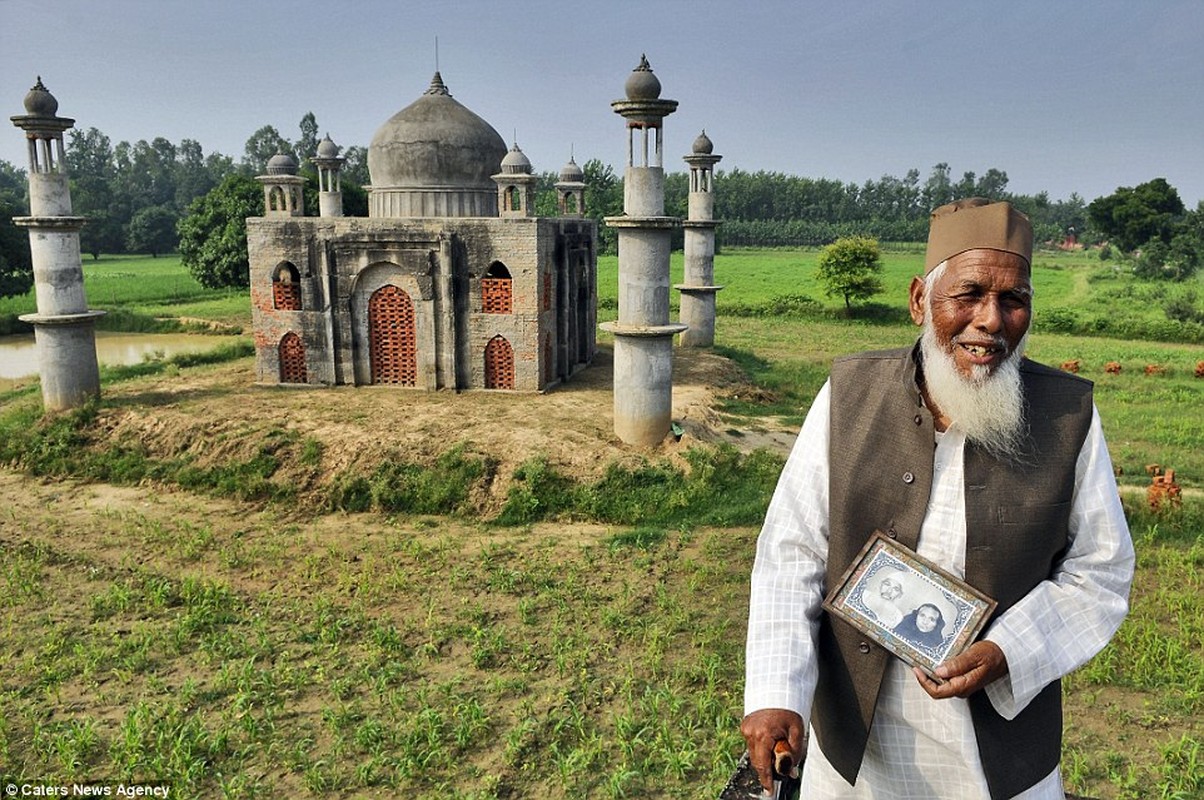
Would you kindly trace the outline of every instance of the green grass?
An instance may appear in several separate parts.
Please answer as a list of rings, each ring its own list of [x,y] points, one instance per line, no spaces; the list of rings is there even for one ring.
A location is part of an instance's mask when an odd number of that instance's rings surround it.
[[[42,477],[17,484],[0,513],[0,781],[162,780],[180,797],[377,796],[484,800],[509,797],[716,797],[743,746],[738,733],[747,579],[757,528],[782,461],[776,456],[717,447],[613,464],[592,479],[577,479],[535,452],[510,476],[483,449],[449,442],[438,457],[353,465],[320,479],[329,443],[280,423],[240,432],[236,455],[208,462],[157,455],[135,437],[110,437],[102,424],[109,399],[69,414],[43,416],[34,390],[0,394],[0,462]],[[1112,644],[1065,683],[1066,729],[1063,768],[1069,790],[1105,800],[1203,797],[1204,681],[1204,429],[1199,420],[1204,383],[1192,373],[1204,350],[1188,328],[1162,327],[1162,303],[1187,287],[1145,285],[1082,253],[1037,255],[1037,321],[1029,353],[1048,364],[1076,360],[1095,388],[1139,554],[1131,614]],[[898,310],[921,251],[913,247],[886,252],[888,294],[851,321],[813,280],[815,251],[729,251],[717,259],[718,347],[752,378],[749,391],[725,399],[720,410],[734,429],[798,425],[837,354],[911,343],[916,332]],[[133,317],[193,316],[247,324],[246,293],[190,293],[168,258],[85,261],[91,304],[104,308],[104,294]],[[104,383],[183,376],[211,361],[250,358],[245,342],[217,356],[183,357],[106,371]],[[1150,463],[1175,468],[1186,495],[1181,509],[1155,514],[1142,503]],[[601,259],[602,318],[614,315],[614,259]],[[477,503],[487,484],[505,479],[510,491],[487,510]],[[1172,344],[1120,333],[1135,326],[1181,338]],[[147,292],[125,273],[143,269],[159,283]],[[179,401],[156,390],[154,403]]]
[[[209,578],[176,577],[177,542],[196,533],[173,519],[150,527],[139,516],[102,519],[103,537],[142,549],[140,565],[114,566],[69,548],[3,548],[15,587],[0,610],[6,643],[23,645],[0,662],[0,751],[6,781],[97,776],[114,780],[165,781],[183,796],[319,796],[400,792],[411,797],[499,798],[508,796],[697,797],[700,785],[722,786],[738,752],[736,679],[740,647],[741,605],[708,602],[716,590],[738,595],[747,575],[731,566],[752,533],[639,533],[571,543],[551,535],[499,535],[464,527],[436,534],[390,520],[364,539],[325,538],[312,523],[274,527],[266,520],[222,521],[211,527]],[[250,569],[220,568],[221,552],[241,537],[276,556],[254,558]],[[88,699],[50,721],[39,709],[82,692]],[[40,637],[27,643],[12,623]],[[245,581],[252,573],[263,579],[258,590]]]
[[[102,318],[101,327],[111,330],[164,330],[164,326],[153,326],[150,321],[159,317],[206,319],[225,324],[248,326],[250,318],[249,295],[247,289],[208,289],[200,285],[182,265],[178,255],[166,255],[158,257],[123,255],[119,256],[102,256],[98,261],[87,257],[82,262],[86,297],[90,308],[115,312],[107,322]],[[18,315],[36,312],[36,303],[33,289],[20,297],[0,298],[0,327],[9,328]]]
[[[1204,275],[1183,285],[1137,281],[1119,262],[1100,262],[1093,252],[1038,251],[1034,256],[1033,281],[1036,298],[1035,331],[1155,341],[1173,341],[1204,344],[1204,324],[1169,320],[1164,309],[1169,300],[1195,292],[1204,296]],[[829,319],[845,317],[841,297],[828,297],[814,275],[820,249],[730,249],[715,256],[714,282],[725,287],[716,298],[721,315]],[[883,293],[854,311],[866,323],[906,324],[906,296],[912,277],[923,272],[923,251],[912,246],[883,250]],[[617,307],[617,256],[602,256],[598,265],[600,317],[613,318]],[[683,282],[683,255],[672,253],[670,286]],[[679,293],[671,292],[671,307],[678,308]],[[1196,308],[1204,316],[1204,308],[1197,299]]]

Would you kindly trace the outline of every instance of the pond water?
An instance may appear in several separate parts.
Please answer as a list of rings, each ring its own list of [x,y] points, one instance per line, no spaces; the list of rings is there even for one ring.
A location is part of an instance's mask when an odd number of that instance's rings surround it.
[[[141,362],[147,355],[161,353],[168,357],[179,353],[202,352],[216,347],[228,341],[226,337],[191,334],[157,334],[96,331],[98,361],[103,365],[127,365]],[[27,382],[38,374],[38,357],[33,334],[0,336],[0,390]]]

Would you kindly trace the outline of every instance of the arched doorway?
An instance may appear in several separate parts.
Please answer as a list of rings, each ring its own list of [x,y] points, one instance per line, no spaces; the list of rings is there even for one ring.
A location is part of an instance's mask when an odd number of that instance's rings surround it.
[[[279,354],[280,383],[307,383],[307,374],[304,344],[296,333],[290,331],[281,339],[278,350]]]
[[[417,349],[414,308],[410,297],[401,289],[392,285],[385,285],[372,294],[368,304],[368,321],[370,353],[371,383],[396,384],[410,386],[417,386]]]
[[[515,371],[513,350],[511,344],[503,337],[499,335],[492,338],[487,344],[485,351],[485,361],[484,365],[485,379],[485,389],[508,389],[513,390],[515,386]]]

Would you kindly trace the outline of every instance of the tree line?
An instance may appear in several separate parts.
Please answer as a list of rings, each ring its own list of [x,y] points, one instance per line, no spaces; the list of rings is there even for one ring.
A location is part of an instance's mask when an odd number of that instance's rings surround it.
[[[1173,272],[1193,271],[1204,254],[1199,211],[1187,211],[1170,185],[1147,185],[1118,191],[1089,205],[1075,193],[1065,200],[1051,200],[1046,192],[1026,196],[1009,192],[1007,173],[996,168],[955,178],[948,163],[939,163],[925,176],[913,168],[902,177],[888,175],[859,184],[766,171],[718,170],[714,177],[716,217],[724,223],[717,229],[717,246],[823,246],[845,237],[870,237],[885,243],[924,241],[931,209],[960,197],[979,196],[1010,201],[1032,218],[1037,242],[1063,242],[1069,234],[1088,244],[1111,239],[1122,252],[1131,252],[1156,239],[1146,261],[1178,264]],[[187,138],[176,144],[162,138],[115,144],[97,128],[70,130],[66,156],[75,213],[89,220],[80,235],[82,251],[95,258],[104,253],[165,253],[179,250],[204,284],[245,283],[245,232],[241,217],[262,213],[262,193],[251,177],[265,172],[268,159],[280,152],[293,156],[310,183],[306,193],[307,214],[317,214],[316,172],[310,162],[320,142],[318,122],[311,111],[300,119],[297,138],[291,140],[269,124],[249,136],[240,160],[215,152],[206,154],[199,142]],[[27,212],[24,171],[0,159],[0,296],[28,289],[29,273],[27,238],[9,219]],[[582,164],[587,185],[586,214],[597,220],[622,214],[623,180],[612,167],[595,159]],[[367,147],[354,145],[343,148],[342,184],[347,215],[367,215]],[[666,215],[686,217],[689,175],[681,171],[666,174]],[[538,174],[536,214],[555,215],[557,172]],[[601,251],[615,252],[615,231],[601,225]],[[218,234],[222,243],[207,241]]]

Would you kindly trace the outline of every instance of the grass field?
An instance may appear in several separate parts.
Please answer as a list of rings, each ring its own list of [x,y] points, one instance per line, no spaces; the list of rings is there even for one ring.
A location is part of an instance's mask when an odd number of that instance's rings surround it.
[[[147,256],[102,256],[98,261],[87,257],[83,263],[86,295],[91,308],[127,313],[101,319],[100,327],[111,326],[115,329],[147,329],[149,320],[156,318],[202,319],[241,327],[250,325],[250,310],[246,290],[226,289],[205,289],[182,267],[178,254],[154,258]],[[37,311],[32,289],[21,297],[0,298],[0,330],[11,329],[15,316]]]
[[[0,782],[163,781],[180,797],[405,797],[474,800],[529,797],[715,798],[739,756],[744,617],[755,525],[690,522],[690,484],[659,461],[608,477],[611,483],[577,487],[531,460],[525,509],[568,496],[552,514],[505,526],[461,514],[406,511],[299,513],[294,493],[272,502],[275,469],[316,470],[330,459],[330,447],[289,430],[284,400],[273,428],[234,427],[251,459],[209,467],[157,463],[133,441],[109,443],[96,415],[40,420],[34,391],[0,395],[0,498]],[[1204,381],[1193,376],[1204,345],[1037,330],[1029,351],[1047,364],[1077,360],[1096,391],[1140,559],[1130,615],[1112,645],[1065,684],[1066,726],[1063,767],[1069,790],[1103,800],[1204,799]],[[734,428],[801,419],[836,354],[912,342],[915,331],[897,310],[920,256],[912,249],[886,253],[886,294],[862,316],[848,321],[812,280],[815,251],[740,251],[720,255],[717,349],[739,363],[759,388],[751,397],[726,399],[721,412]],[[186,316],[248,326],[247,294],[190,287],[176,258],[85,261],[90,305],[128,310],[133,317]],[[1098,334],[1096,319],[1165,320],[1153,288],[1081,254],[1037,257],[1038,315],[1059,307]],[[226,366],[188,360],[108,372],[102,410],[122,405],[152,420],[160,407],[182,415],[217,391],[196,376],[245,363],[245,350],[230,349]],[[451,440],[442,461],[416,477],[399,467],[382,475],[421,481],[432,495],[464,496],[466,476]],[[1186,493],[1182,509],[1156,514],[1144,508],[1145,465],[1173,466]],[[615,261],[599,264],[602,317],[614,316]],[[729,478],[758,484],[740,497],[763,497],[773,478],[762,462]],[[713,480],[721,460],[697,456],[694,477]],[[603,516],[583,499],[605,494],[611,501]],[[174,393],[175,376],[208,388]],[[224,446],[189,433],[192,450]],[[0,315],[33,310],[5,300]],[[1103,371],[1109,360],[1123,365],[1118,376]]]

